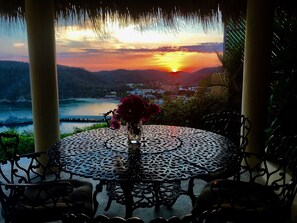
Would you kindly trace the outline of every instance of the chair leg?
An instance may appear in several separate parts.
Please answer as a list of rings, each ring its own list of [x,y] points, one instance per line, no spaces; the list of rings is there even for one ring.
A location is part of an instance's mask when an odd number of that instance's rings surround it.
[[[106,189],[108,197],[107,205],[106,206],[104,210],[107,211],[108,211],[111,205],[112,201],[114,198],[114,194],[113,194],[116,190],[116,183],[114,182],[109,182],[107,183],[106,184]]]
[[[112,198],[109,196],[107,204],[104,210],[107,211],[108,211],[110,207],[112,202]]]
[[[190,178],[189,180],[187,193],[190,198],[192,203],[192,207],[194,207],[196,200],[196,196],[195,196],[193,191],[194,185],[194,178]]]
[[[103,186],[105,183],[104,181],[100,181],[100,183],[96,185],[96,189],[93,195],[94,207],[94,212],[95,214],[98,208],[99,204],[99,203],[97,199],[97,197],[98,193],[102,192],[103,188]]]

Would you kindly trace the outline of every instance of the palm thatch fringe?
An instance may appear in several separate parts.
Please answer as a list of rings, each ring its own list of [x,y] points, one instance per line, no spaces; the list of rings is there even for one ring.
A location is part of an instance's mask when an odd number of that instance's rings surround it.
[[[92,25],[99,30],[108,22],[112,21],[116,21],[123,26],[130,24],[140,25],[153,24],[161,21],[165,27],[172,27],[176,24],[178,19],[181,18],[192,21],[194,23],[201,23],[206,27],[215,23],[221,18],[224,23],[230,20],[236,21],[245,15],[247,0],[140,0],[55,0],[56,20],[60,22],[66,22],[73,21],[87,24],[90,20]],[[7,22],[15,22],[24,21],[25,17],[25,0],[0,0],[0,20]],[[274,0],[277,7],[281,7],[293,15],[297,15],[297,10],[295,6],[294,0]]]
[[[201,23],[206,27],[219,21],[222,15],[223,21],[230,18],[236,19],[240,14],[244,13],[246,6],[246,0],[140,0],[55,0],[56,20],[61,22],[66,21],[74,21],[82,23],[89,21],[98,29],[107,22],[112,21],[117,21],[122,25],[133,24],[140,25],[153,24],[161,21],[165,27],[172,27],[176,24],[178,19],[181,18],[192,21],[194,23]],[[24,21],[25,17],[25,0],[0,0],[0,20],[7,22],[15,22]]]

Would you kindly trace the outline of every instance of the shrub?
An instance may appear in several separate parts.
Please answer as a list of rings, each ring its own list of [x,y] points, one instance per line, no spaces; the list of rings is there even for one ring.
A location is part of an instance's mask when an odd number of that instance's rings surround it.
[[[10,134],[14,134],[18,135],[20,141],[19,144],[18,150],[18,154],[22,154],[31,153],[35,151],[34,140],[34,134],[30,132],[24,131],[21,133],[17,132],[17,130],[13,128],[3,132],[5,132]],[[90,126],[81,128],[75,127],[72,133],[61,133],[61,138],[64,138],[71,135],[88,130],[100,128],[105,127],[108,125],[105,123],[100,123]],[[3,151],[1,148],[0,153],[0,160],[3,156]]]
[[[227,105],[227,99],[219,96],[204,94],[196,93],[195,95],[187,99],[180,97],[175,99],[165,98],[164,102],[161,107],[161,113],[156,117],[152,119],[150,123],[170,125],[185,126],[190,127],[199,128],[201,121],[202,117],[207,114],[212,112],[216,112],[220,110],[225,110]]]

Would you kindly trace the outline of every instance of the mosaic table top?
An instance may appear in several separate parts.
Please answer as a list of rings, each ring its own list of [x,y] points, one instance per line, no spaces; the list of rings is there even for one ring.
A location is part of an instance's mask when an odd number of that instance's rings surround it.
[[[185,127],[158,125],[144,125],[140,147],[129,146],[127,139],[127,131],[124,126],[118,130],[113,130],[109,128],[102,128],[83,132],[65,138],[60,141],[50,149],[50,154],[55,155],[55,158],[59,160],[64,171],[85,177],[89,177],[95,180],[119,181],[126,180],[145,182],[167,182],[179,180],[183,180],[212,172],[218,171],[234,159],[236,152],[235,146],[226,138],[222,136],[208,131]]]

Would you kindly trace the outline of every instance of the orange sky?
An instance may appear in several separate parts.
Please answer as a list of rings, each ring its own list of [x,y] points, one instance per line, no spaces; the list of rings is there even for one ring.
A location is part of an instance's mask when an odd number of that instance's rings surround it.
[[[172,71],[185,71],[192,72],[200,69],[205,67],[220,66],[221,64],[218,58],[216,53],[198,53],[176,52],[170,53],[146,53],[129,55],[125,56],[121,55],[120,56],[116,55],[112,56],[99,57],[96,55],[91,55],[87,57],[58,58],[59,63],[64,65],[84,68],[91,71],[105,70],[126,69],[141,69],[154,69],[171,72]]]
[[[192,72],[205,67],[217,66],[221,65],[216,52],[222,52],[223,46],[223,34],[222,25],[220,24],[213,30],[206,32],[198,25],[190,25],[185,22],[178,30],[167,31],[158,31],[148,28],[147,30],[141,31],[132,25],[127,27],[120,27],[115,24],[111,24],[104,35],[97,33],[90,29],[84,28],[77,26],[71,26],[56,29],[56,41],[57,63],[63,65],[83,68],[90,71],[110,70],[121,69],[156,69],[170,72],[175,70]],[[13,60],[28,61],[27,42],[25,29],[19,32],[11,35],[0,33],[0,39],[1,43],[0,56],[0,60]]]

